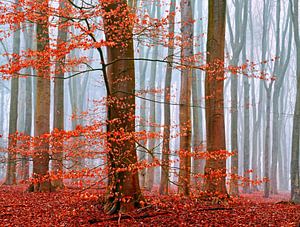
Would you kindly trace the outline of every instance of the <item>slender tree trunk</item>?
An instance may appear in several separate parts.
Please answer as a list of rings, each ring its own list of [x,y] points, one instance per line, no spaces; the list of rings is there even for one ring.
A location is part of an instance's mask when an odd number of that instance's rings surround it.
[[[269,113],[270,113],[271,103],[272,82],[268,85],[268,81],[263,80],[262,82],[266,91],[266,121],[263,121],[267,124],[265,128],[266,130],[265,134],[263,159],[264,165],[264,177],[265,181],[264,186],[264,197],[268,198],[270,193],[270,159],[270,142],[271,138],[270,131],[270,123],[271,117]],[[262,57],[261,61],[265,61],[267,56],[267,47],[269,39],[268,34],[268,28],[270,24],[269,22],[270,0],[264,0],[263,9],[263,22],[262,43]],[[262,64],[261,70],[264,74],[266,69],[266,64]]]
[[[248,14],[248,0],[244,1],[239,1],[239,0],[234,3],[235,11],[234,18],[235,24],[235,28],[233,31],[231,24],[229,13],[227,13],[227,20],[229,31],[232,51],[233,53],[232,59],[230,61],[230,66],[237,67],[239,60],[240,55],[242,50],[245,45]],[[230,181],[230,194],[235,196],[239,194],[238,187],[238,181],[237,179],[239,166],[238,159],[238,107],[237,109],[238,101],[238,96],[237,92],[238,86],[238,78],[236,74],[232,72],[231,77],[231,151],[233,152],[233,156],[231,158],[231,171],[232,177]]]
[[[244,193],[250,193],[250,173],[249,175],[250,167],[250,124],[249,126],[250,120],[250,115],[249,111],[250,105],[250,100],[249,96],[250,90],[250,85],[247,77],[243,77],[244,85],[244,104],[245,108],[244,113],[244,176],[245,180],[243,189]]]
[[[191,101],[191,91],[193,70],[190,68],[183,68],[181,75],[181,83],[180,96],[181,102],[179,119],[180,127],[180,155],[179,153],[180,161],[179,184],[179,191],[185,195],[189,195],[190,187],[190,181],[191,159],[190,153],[191,151],[191,109],[190,105]],[[189,62],[194,61],[188,59],[193,57],[193,22],[193,13],[190,0],[181,0],[180,4],[181,12],[181,27],[182,41],[181,46],[181,62]]]
[[[165,79],[164,112],[164,122],[163,141],[162,160],[161,175],[160,186],[159,190],[160,194],[164,195],[168,194],[169,190],[169,169],[170,139],[170,129],[171,121],[170,106],[168,103],[170,102],[171,94],[172,69],[172,66],[168,64],[167,66]],[[174,14],[176,5],[176,0],[171,0],[170,6],[169,23],[169,42],[167,62],[173,62],[174,46],[174,39],[172,35],[175,29],[175,18]]]
[[[54,83],[54,112],[53,129],[58,131],[64,130],[64,75],[65,55],[62,59],[57,59],[58,63],[56,65],[56,69]],[[52,170],[54,174],[58,175],[56,180],[51,181],[54,188],[64,188],[63,179],[59,176],[62,176],[63,170],[63,142],[61,138],[57,138],[58,140],[53,150]],[[58,28],[57,44],[58,48],[62,45],[67,41],[67,28]],[[65,10],[65,4],[64,0],[59,0],[59,10]],[[59,20],[58,24],[61,25],[65,22],[65,19],[61,17]]]
[[[26,105],[25,114],[25,127],[24,131],[25,135],[30,136],[31,136],[32,130],[33,107],[33,97],[32,93],[33,87],[33,80],[31,77],[27,77],[26,80],[25,84],[26,88],[25,101]],[[34,45],[33,37],[34,35],[34,24],[32,23],[27,23],[26,25],[27,29],[23,30],[24,34],[26,49],[32,49]],[[23,155],[22,158],[22,164],[21,162],[22,170],[22,179],[24,180],[28,180],[29,178],[29,168],[30,166],[29,159],[28,155]],[[27,68],[26,70],[26,74],[32,74],[33,72],[32,68]],[[30,150],[31,149],[30,144],[26,149]]]
[[[207,52],[209,53],[207,56],[207,63],[209,66],[206,77],[206,84],[205,88],[206,92],[205,97],[209,97],[206,100],[206,119],[207,141],[207,154],[213,156],[220,152],[225,151],[226,147],[225,140],[224,109],[223,89],[224,75],[224,71],[223,67],[224,63],[225,29],[226,0],[209,0],[209,12],[208,29]],[[215,159],[212,157],[208,157],[206,162],[205,171],[205,191],[215,194],[227,195],[225,180],[226,176],[226,158],[223,157]]]
[[[9,124],[9,130],[8,151],[7,168],[5,184],[8,185],[12,185],[17,183],[16,180],[16,153],[15,149],[17,144],[17,139],[15,133],[17,132],[18,110],[18,105],[19,83],[19,78],[14,76],[11,80],[11,92],[10,90],[11,97],[10,101]],[[13,37],[13,53],[15,54],[19,54],[20,50],[20,29],[18,29],[14,32]],[[18,4],[18,1],[16,1],[16,4]]]
[[[271,118],[270,114],[267,114],[266,121],[266,130],[265,141],[264,158],[264,176],[265,180],[264,187],[264,197],[267,198],[269,197],[270,191],[270,156],[269,158],[270,154],[270,139],[271,141],[270,134],[271,130],[270,129],[270,120],[271,122],[270,116]],[[271,84],[269,88],[267,90],[267,102],[266,113],[270,113],[271,104],[271,100],[272,84]]]
[[[25,97],[26,102],[25,119],[25,128],[24,133],[29,136],[31,135],[32,125],[32,108],[33,110],[32,101],[32,80],[29,76],[27,79],[26,77],[26,92]],[[22,168],[23,180],[28,180],[29,178],[29,160],[28,156],[23,156],[22,159]],[[30,149],[30,147],[26,148],[29,149]]]
[[[204,145],[203,120],[204,116],[202,106],[202,95],[201,97],[203,91],[202,86],[202,76],[205,74],[201,71],[197,70],[193,70],[192,93],[192,101],[193,105],[198,106],[193,108],[192,109],[193,120],[192,129],[192,143],[194,155],[192,167],[192,171],[194,175],[194,185],[197,189],[201,189],[203,185],[203,179],[202,174],[203,176],[205,163],[205,158],[200,156],[204,149]],[[203,10],[204,1],[197,1],[197,5],[195,1],[192,1],[193,6],[193,10],[194,18],[198,12],[198,18],[202,18],[204,9]],[[194,26],[195,30],[195,34],[204,34],[204,29],[202,25],[200,20],[200,25],[196,23]],[[205,52],[205,46],[201,45],[198,47],[194,45],[194,50],[196,54]]]
[[[157,144],[158,146],[158,140],[156,135],[158,132],[157,118],[160,117],[158,113],[158,107],[156,104],[157,98],[156,89],[157,91],[156,82],[158,77],[157,72],[157,66],[158,66],[157,62],[152,62],[151,65],[150,86],[149,84],[150,89],[149,98],[151,100],[150,105],[150,114],[149,119],[150,129],[149,131],[153,133],[154,137],[149,139],[148,141],[148,145],[149,151],[153,154],[148,154],[148,163],[152,163],[154,160],[155,154],[158,150]],[[153,187],[154,181],[154,173],[155,167],[151,167],[147,168],[146,173],[145,188],[149,191],[151,191]],[[152,9],[151,15],[154,19],[156,13],[156,18],[160,18],[160,6],[153,4]],[[154,59],[156,59],[158,55],[158,45],[155,44],[155,46],[153,50],[152,57]]]
[[[277,0],[276,11],[276,56],[280,56],[280,59],[275,61],[273,73],[276,76],[276,80],[274,81],[273,104],[273,120],[272,153],[271,180],[271,192],[277,194],[278,192],[277,186],[278,184],[277,174],[278,166],[279,159],[278,159],[280,148],[280,133],[282,118],[280,114],[281,112],[285,112],[283,108],[279,106],[280,98],[283,94],[281,91],[282,89],[285,76],[289,63],[291,54],[292,38],[292,26],[290,17],[288,12],[283,25],[283,30],[281,34],[281,28],[280,24],[281,16],[281,1]],[[286,35],[289,35],[287,41],[286,40]],[[286,10],[289,11],[290,7]]]
[[[300,179],[299,162],[300,148],[299,150],[300,142],[300,104],[300,40],[298,23],[299,19],[299,15],[298,10],[299,4],[297,0],[294,1],[290,0],[290,4],[293,4],[292,11],[291,9],[294,31],[294,38],[296,46],[296,64],[297,62],[296,68],[297,86],[296,101],[293,121],[292,142],[291,167],[291,199],[293,202],[300,203]]]

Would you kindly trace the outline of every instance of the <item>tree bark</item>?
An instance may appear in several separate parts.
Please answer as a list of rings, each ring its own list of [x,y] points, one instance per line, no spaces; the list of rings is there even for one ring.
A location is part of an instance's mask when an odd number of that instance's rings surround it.
[[[223,152],[226,148],[225,139],[224,110],[223,85],[224,81],[224,57],[225,35],[225,24],[226,4],[226,0],[210,0],[209,3],[208,37],[207,46],[207,59],[208,69],[205,82],[206,98],[206,119],[207,141],[207,150],[208,154],[213,156],[217,153]],[[226,178],[226,157],[216,158],[208,157],[205,168],[205,190],[213,194],[227,195],[225,180]]]
[[[297,83],[296,101],[293,120],[292,143],[291,166],[291,199],[293,202],[300,203],[300,179],[299,162],[300,148],[299,150],[300,142],[300,114],[300,42],[299,29],[298,25],[299,17],[298,8],[299,4],[297,0],[294,1],[290,0],[290,4],[292,4],[292,18],[294,30],[294,38],[296,46],[296,71]]]
[[[57,59],[55,76],[54,83],[54,110],[53,129],[58,131],[64,130],[64,72],[64,68],[66,55],[60,59]],[[61,138],[57,138],[58,140],[53,150],[52,170],[54,174],[58,175],[56,180],[51,181],[53,188],[64,188],[63,179],[59,176],[62,176],[63,170],[63,142]],[[64,27],[58,29],[57,43],[58,48],[67,41],[67,35],[68,29]],[[64,0],[59,0],[59,7],[60,11],[65,10],[65,4]],[[58,24],[61,25],[66,21],[64,18],[60,17]]]
[[[191,100],[191,91],[193,70],[188,67],[184,67],[181,72],[181,83],[180,96],[181,101],[179,118],[180,130],[180,155],[179,153],[180,160],[179,183],[179,192],[185,195],[189,195],[190,189],[190,181],[191,159],[190,153],[191,151],[191,106],[190,108]],[[181,60],[183,63],[190,62],[192,63],[193,60],[189,60],[189,58],[193,58],[193,25],[193,14],[190,0],[181,0],[180,4],[181,12],[181,32],[182,36],[181,51]]]
[[[48,24],[46,19],[44,21],[40,21],[36,26],[37,40],[37,52],[45,52],[44,56],[39,59],[40,63],[42,63],[37,70],[36,94],[35,107],[34,133],[35,137],[41,137],[39,143],[35,148],[35,152],[33,156],[33,177],[35,178],[35,182],[29,187],[29,191],[40,192],[48,192],[52,190],[52,189],[49,177],[49,136],[50,128],[50,66],[49,68],[50,56],[46,54],[49,49],[49,43]],[[40,4],[44,4],[46,8],[48,5],[48,1],[43,1],[39,0]],[[45,11],[41,13],[45,15]],[[48,18],[46,15],[45,18]]]
[[[168,103],[170,102],[171,94],[172,69],[172,66],[168,64],[166,71],[165,79],[164,112],[164,119],[163,144],[162,157],[161,176],[159,192],[162,195],[167,195],[169,192],[169,169],[170,141],[170,129],[171,121],[170,106]],[[169,25],[169,41],[167,61],[172,62],[173,61],[174,47],[174,39],[172,35],[175,29],[175,18],[174,14],[176,5],[176,0],[172,0],[170,4]]]
[[[108,194],[106,202],[105,211],[110,214],[117,212],[119,210],[126,212],[134,209],[139,206],[139,202],[142,200],[142,196],[139,185],[138,172],[133,168],[137,162],[137,158],[134,139],[135,125],[135,98],[134,93],[135,85],[134,60],[124,60],[114,61],[121,58],[126,58],[133,59],[134,55],[133,46],[133,39],[132,35],[133,23],[128,16],[129,10],[125,0],[118,0],[113,3],[102,3],[104,11],[104,22],[106,41],[115,41],[115,45],[107,47],[107,55],[108,62],[116,61],[107,68],[107,75],[109,83],[108,94],[108,142],[110,148],[108,152],[109,167]],[[119,16],[121,12],[123,16]]]
[[[17,131],[18,111],[18,107],[19,85],[19,80],[18,76],[14,75],[12,76],[14,76],[11,80],[11,92],[10,90],[11,98],[10,102],[9,123],[9,131],[8,150],[7,169],[5,182],[4,184],[8,185],[12,185],[17,183],[16,180],[16,153],[15,149],[17,145],[17,139],[15,134]],[[18,55],[20,52],[20,30],[18,29],[14,32],[13,37],[13,53]],[[18,1],[16,1],[16,4],[18,4]]]

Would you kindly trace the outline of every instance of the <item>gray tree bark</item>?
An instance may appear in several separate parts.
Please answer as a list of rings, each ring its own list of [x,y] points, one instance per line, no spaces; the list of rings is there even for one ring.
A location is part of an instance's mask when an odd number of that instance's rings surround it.
[[[170,148],[170,131],[171,121],[170,106],[168,103],[170,102],[171,94],[172,69],[172,67],[168,63],[166,71],[165,79],[164,112],[164,123],[163,140],[162,161],[160,186],[159,190],[160,194],[164,195],[168,194],[169,190],[169,170],[170,166],[169,162]],[[171,0],[170,7],[169,22],[168,20],[169,26],[168,30],[169,36],[168,44],[169,42],[167,61],[171,62],[173,61],[174,47],[174,39],[171,34],[174,34],[175,26],[175,19],[174,14],[176,6],[176,0]]]
[[[300,112],[300,47],[299,24],[298,25],[299,18],[299,11],[298,13],[299,4],[297,0],[294,1],[290,0],[290,4],[292,5],[291,14],[292,12],[292,17],[294,32],[294,39],[296,46],[296,68],[297,86],[296,101],[293,120],[292,141],[291,167],[291,199],[293,202],[300,203],[300,181],[299,162],[300,148],[299,150],[300,142]]]
[[[19,79],[17,75],[13,75],[13,77],[11,80],[11,92],[10,90],[11,97],[10,101],[9,124],[9,131],[8,150],[7,169],[5,182],[4,184],[8,185],[12,185],[17,183],[16,180],[16,153],[15,149],[17,144],[17,139],[15,134],[17,130],[18,112],[18,107],[19,85]],[[20,52],[20,29],[17,29],[13,34],[13,53],[15,54],[19,54]],[[16,4],[18,4],[18,1],[16,1]]]
[[[180,99],[181,101],[179,118],[180,130],[180,152],[179,156],[180,160],[179,183],[179,192],[185,195],[189,195],[190,189],[190,182],[191,160],[190,151],[191,153],[191,109],[190,105],[191,101],[191,95],[192,81],[193,69],[186,67],[181,70],[181,78]],[[181,12],[181,32],[182,36],[181,51],[181,59],[182,63],[187,64],[193,64],[189,58],[192,58],[194,54],[193,51],[193,37],[194,33],[193,24],[193,13],[191,4],[191,0],[181,0],[180,4]]]

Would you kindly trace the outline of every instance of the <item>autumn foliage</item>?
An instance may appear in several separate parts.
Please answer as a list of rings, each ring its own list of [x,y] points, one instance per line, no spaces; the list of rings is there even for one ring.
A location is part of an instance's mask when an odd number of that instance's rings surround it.
[[[34,37],[34,41],[37,45],[46,44],[41,48],[26,48],[17,53],[6,52],[1,55],[9,60],[0,66],[0,78],[4,79],[37,77],[51,82],[57,79],[66,80],[90,72],[97,72],[106,92],[106,97],[101,100],[94,100],[95,107],[73,115],[72,119],[84,119],[86,123],[77,125],[73,130],[56,129],[34,136],[18,131],[8,136],[14,146],[2,150],[16,156],[18,183],[35,186],[45,182],[50,183],[61,179],[65,187],[48,189],[54,193],[29,194],[23,192],[31,188],[5,186],[0,188],[0,220],[18,225],[26,224],[33,225],[44,223],[55,225],[85,225],[98,223],[108,225],[144,225],[147,221],[148,225],[178,224],[184,225],[237,224],[254,224],[296,224],[299,217],[299,207],[293,204],[277,204],[273,201],[262,200],[258,202],[243,195],[241,199],[230,198],[226,190],[229,182],[233,180],[241,187],[245,185],[257,186],[269,180],[248,178],[254,170],[249,170],[241,176],[232,173],[226,169],[226,160],[235,154],[225,149],[225,139],[220,142],[221,146],[214,146],[209,143],[209,153],[206,141],[200,146],[189,149],[178,149],[163,151],[167,154],[174,157],[165,162],[161,160],[155,152],[144,145],[147,140],[162,140],[165,136],[162,131],[157,132],[139,129],[140,124],[147,128],[159,128],[164,129],[168,127],[136,115],[137,110],[136,99],[146,99],[146,94],[162,94],[172,88],[136,90],[135,63],[141,61],[168,64],[175,70],[188,71],[200,70],[207,72],[207,82],[217,82],[220,88],[217,92],[223,94],[223,83],[229,75],[255,77],[265,80],[275,80],[257,69],[262,63],[245,62],[237,66],[225,65],[224,59],[207,62],[203,61],[203,52],[182,58],[176,54],[170,63],[167,58],[160,59],[140,58],[135,56],[135,42],[151,48],[158,44],[166,48],[185,48],[188,44],[182,35],[168,32],[167,28],[170,18],[175,16],[176,12],[160,18],[152,18],[146,13],[136,8],[130,8],[125,1],[101,1],[94,5],[83,1],[80,5],[73,1],[44,1],[20,0],[15,3],[0,3],[0,41],[11,39],[15,31],[30,28],[34,31],[37,25],[47,28],[43,35]],[[168,168],[173,178],[166,182],[170,187],[165,196],[158,196],[155,184],[153,192],[146,192],[139,182],[142,171]],[[49,159],[44,174],[33,173],[30,178],[22,177],[23,171],[19,159],[33,160],[46,154]],[[209,164],[206,170],[201,172],[193,172],[189,166],[183,176],[179,175],[180,159],[191,160],[202,160]],[[191,134],[191,120],[178,125],[172,125],[172,130],[181,132],[171,136],[168,140],[186,137]],[[62,154],[62,162],[63,170],[58,171],[48,167],[57,160],[57,154]],[[85,55],[75,56],[71,53],[77,50],[84,52],[95,50],[97,57],[92,59]],[[166,103],[191,109],[188,103],[172,103],[171,91]],[[151,161],[139,158],[137,150],[142,150],[151,157]],[[204,100],[209,104],[216,99],[216,93],[205,95]],[[67,31],[67,40],[60,40],[55,34],[60,31]],[[272,213],[280,208],[286,212],[277,213],[271,218]],[[29,68],[38,74],[24,73]],[[206,53],[212,58],[217,53]],[[59,73],[64,74],[63,78],[56,77]],[[180,178],[179,184],[171,180]],[[223,103],[218,110],[223,113]],[[185,191],[180,190],[185,181]],[[178,220],[174,221],[174,215],[178,215]],[[194,24],[187,20],[185,25]],[[98,68],[92,67],[96,61]],[[295,216],[288,213],[295,212]],[[119,216],[106,216],[116,214]],[[213,167],[218,163],[218,168]]]

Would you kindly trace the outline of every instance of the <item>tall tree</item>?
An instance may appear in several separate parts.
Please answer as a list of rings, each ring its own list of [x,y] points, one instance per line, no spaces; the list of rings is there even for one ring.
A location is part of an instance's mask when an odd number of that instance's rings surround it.
[[[153,137],[148,139],[148,146],[149,150],[148,159],[148,163],[152,163],[154,159],[153,159],[155,155],[154,154],[157,150],[159,146],[157,146],[157,136],[155,136],[158,131],[157,118],[158,118],[157,114],[158,110],[156,103],[157,99],[156,88],[156,84],[158,76],[157,70],[158,68],[158,63],[154,60],[151,64],[150,70],[151,70],[150,76],[149,87],[149,92],[148,96],[151,101],[150,103],[149,116],[149,131],[155,135]],[[150,167],[146,169],[145,187],[149,192],[153,188],[154,180],[154,167]],[[161,11],[160,7],[158,4],[154,3],[151,12],[150,17],[155,18],[155,14],[159,19]],[[157,43],[153,48],[152,57],[153,59],[157,58],[159,49]]]
[[[9,124],[9,132],[8,151],[7,168],[5,184],[9,185],[16,184],[16,153],[14,150],[16,147],[17,143],[17,139],[15,134],[17,131],[18,109],[19,84],[19,79],[17,75],[13,75],[13,77],[11,80],[11,89],[10,94],[11,98],[10,101]],[[20,25],[17,25],[17,29],[13,34],[13,53],[17,55],[20,53]],[[18,0],[15,2],[17,6],[19,4]]]
[[[292,141],[291,167],[291,199],[293,202],[300,203],[300,177],[299,162],[300,148],[299,150],[300,142],[300,103],[300,46],[299,23],[299,4],[297,0],[290,0],[292,17],[294,32],[294,39],[296,47],[296,74],[297,82],[296,101],[293,120]]]
[[[204,90],[202,87],[203,83],[202,79],[204,75],[204,72],[199,70],[193,70],[192,95],[192,100],[193,106],[198,106],[192,108],[192,119],[193,117],[192,126],[192,149],[194,153],[192,168],[192,172],[195,177],[193,179],[196,187],[199,189],[201,185],[203,179],[201,178],[199,174],[203,174],[204,170],[205,163],[205,159],[201,155],[204,146],[203,119],[204,114],[203,113],[203,109],[201,99]],[[205,2],[201,1],[193,2],[192,0],[193,6],[193,11],[194,17],[196,21],[194,25],[195,34],[203,34],[205,29],[201,23],[203,23],[202,19],[205,11],[204,8]],[[200,55],[205,52],[205,45],[197,45],[195,40],[194,49],[195,55],[200,54]],[[200,43],[204,43],[204,38],[202,37],[199,41]],[[196,13],[199,16],[196,20]]]
[[[248,15],[248,0],[244,1],[239,0],[234,2],[234,17],[235,27],[233,31],[232,25],[229,14],[227,13],[229,33],[230,35],[230,40],[232,51],[232,57],[229,63],[231,67],[237,67],[242,50],[245,46]],[[238,135],[238,110],[237,106],[238,102],[237,90],[238,86],[238,78],[236,74],[232,73],[231,76],[231,151],[235,153],[233,155],[231,158],[231,172],[233,176],[230,182],[230,194],[235,195],[239,195],[238,188],[238,183],[237,179],[238,171]]]
[[[191,163],[191,157],[189,154],[191,151],[191,109],[190,105],[191,101],[191,94],[192,78],[193,72],[192,67],[186,66],[188,67],[183,68],[181,74],[181,83],[180,94],[181,100],[179,120],[180,126],[180,155],[179,153],[180,161],[179,184],[179,191],[185,195],[189,195]],[[194,36],[193,14],[191,2],[190,0],[181,0],[180,4],[181,12],[181,36],[182,40],[181,47],[181,60],[183,63],[188,62],[193,62],[193,34]]]
[[[270,146],[271,136],[270,125],[271,117],[269,113],[270,113],[271,107],[271,94],[273,86],[273,81],[272,79],[270,83],[266,78],[262,82],[264,86],[266,93],[266,127],[266,131],[264,143],[264,152],[263,156],[264,164],[264,177],[266,180],[264,184],[264,197],[268,198],[270,193],[270,184],[269,180],[270,176]],[[269,15],[271,4],[270,6],[271,2],[270,0],[264,0],[263,9],[263,21],[262,44],[262,61],[266,61],[267,53],[267,46],[269,38],[268,33],[268,26],[270,25],[269,20]],[[262,64],[262,74],[264,75],[266,68],[265,64]]]
[[[61,59],[57,59],[55,76],[54,81],[54,112],[53,129],[64,130],[64,70],[65,60],[66,56],[64,54]],[[55,146],[53,150],[52,171],[56,174],[62,174],[63,170],[63,141],[58,141],[57,146]],[[65,44],[67,40],[67,36],[68,28],[63,24],[66,22],[66,18],[60,17],[58,22],[59,30],[58,28],[57,44],[57,48],[60,48],[60,46]],[[63,179],[59,177],[51,183],[56,188],[63,188]],[[59,0],[59,10],[63,11],[66,8],[65,5],[66,4],[64,0]]]
[[[33,114],[32,112],[33,108],[32,85],[32,81],[33,83],[32,76],[31,78],[30,76],[26,78],[25,87],[26,85],[25,98],[25,123],[24,134],[28,136],[31,136],[32,128],[32,120]],[[34,43],[33,35],[34,31],[34,24],[32,23],[26,23],[26,27],[23,31],[24,37],[25,39],[26,49],[33,49]],[[29,178],[29,157],[25,154],[22,158],[22,176],[23,180],[28,180]],[[26,74],[32,74],[32,69],[33,68],[30,67],[26,68]],[[30,150],[30,144],[26,149]]]
[[[276,29],[275,33],[276,51],[276,57],[280,57],[274,62],[273,73],[275,77],[274,86],[272,97],[272,103],[273,101],[272,110],[273,115],[272,136],[272,154],[271,177],[271,190],[274,194],[278,193],[277,188],[278,181],[277,178],[277,174],[278,159],[280,148],[280,134],[282,119],[279,112],[283,112],[283,108],[279,106],[280,98],[285,95],[282,92],[283,84],[290,60],[291,55],[292,39],[292,21],[288,12],[283,20],[282,25],[280,25],[281,17],[282,5],[280,0],[277,0],[276,5]],[[290,8],[288,6],[287,11],[289,12]],[[281,27],[283,28],[281,33]]]
[[[33,156],[33,177],[37,179],[34,184],[30,185],[29,191],[40,192],[51,191],[51,185],[50,180],[48,175],[49,165],[49,138],[47,135],[50,131],[50,61],[49,48],[50,50],[49,42],[48,19],[48,1],[39,0],[40,7],[39,9],[42,16],[43,14],[43,19],[38,22],[36,26],[37,42],[37,51],[44,54],[37,59],[38,63],[36,89],[35,111],[34,130],[34,136],[41,137],[41,140],[37,147]]]
[[[225,35],[226,0],[209,0],[208,38],[207,43],[207,59],[208,69],[205,82],[206,112],[207,149],[208,156],[205,168],[205,187],[206,191],[213,193],[227,194],[225,182],[226,174],[226,158],[221,155],[223,157],[218,157],[218,153],[225,151],[226,147],[225,140],[224,109],[223,89],[224,79],[224,57]]]
[[[165,79],[164,112],[164,124],[163,139],[162,162],[161,175],[159,192],[164,195],[168,194],[169,188],[169,165],[170,143],[170,130],[171,122],[170,105],[169,105],[171,94],[172,69],[172,67],[169,63],[167,66]],[[175,22],[175,18],[176,0],[171,0],[170,5],[170,11],[168,20],[169,26],[168,30],[169,36],[169,41],[167,61],[172,63],[174,52],[174,40]]]
[[[139,202],[142,198],[137,171],[129,171],[137,161],[137,157],[134,138],[135,124],[135,96],[134,98],[135,82],[134,59],[133,42],[133,21],[129,16],[130,10],[127,5],[126,0],[119,0],[112,2],[102,3],[104,11],[103,15],[106,40],[115,44],[111,46],[107,46],[107,60],[110,64],[104,73],[104,77],[107,82],[108,108],[108,142],[110,146],[108,153],[109,166],[109,173],[108,188],[109,194],[106,202],[105,211],[111,214],[117,212],[118,210],[127,211],[131,210],[140,205]],[[116,138],[111,135],[123,134],[122,138]]]

